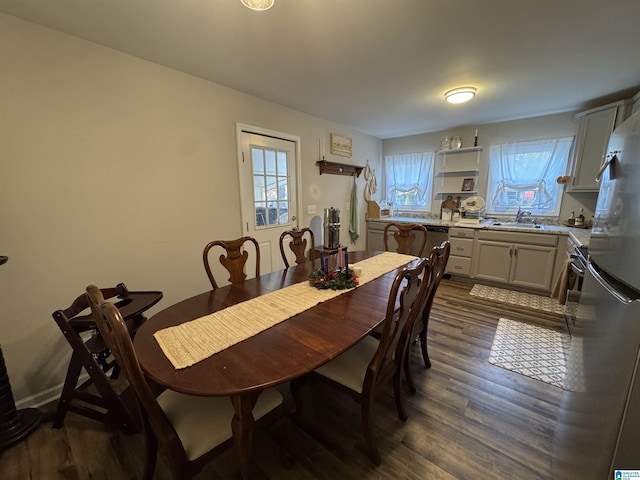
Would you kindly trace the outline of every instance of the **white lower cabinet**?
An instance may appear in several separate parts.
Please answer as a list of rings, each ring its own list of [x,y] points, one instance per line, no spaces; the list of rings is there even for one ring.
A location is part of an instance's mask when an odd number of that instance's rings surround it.
[[[366,239],[367,250],[372,251],[384,251],[384,228],[386,225],[386,223],[376,222],[367,222],[367,226]]]
[[[479,232],[474,244],[472,276],[476,279],[516,286],[531,289],[550,291],[556,263],[558,236],[542,234],[514,233],[498,231]]]
[[[449,229],[449,240],[451,245],[450,254],[446,269],[446,273],[467,277],[471,276],[474,241],[475,233],[473,229],[455,227]]]

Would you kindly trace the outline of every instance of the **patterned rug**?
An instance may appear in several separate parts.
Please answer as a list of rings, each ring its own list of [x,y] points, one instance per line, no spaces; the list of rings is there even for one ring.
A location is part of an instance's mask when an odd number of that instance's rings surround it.
[[[500,317],[488,361],[494,365],[562,388],[566,370],[566,357],[570,342],[570,336],[566,333]]]
[[[474,284],[470,294],[481,298],[493,300],[498,302],[511,304],[563,315],[565,307],[554,298],[531,294],[477,284]]]

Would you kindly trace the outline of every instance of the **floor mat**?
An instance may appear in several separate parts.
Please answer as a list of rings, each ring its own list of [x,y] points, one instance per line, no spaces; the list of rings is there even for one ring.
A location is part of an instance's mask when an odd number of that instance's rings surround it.
[[[553,298],[510,290],[483,285],[475,284],[470,292],[471,295],[496,301],[530,308],[560,314],[564,314],[564,306]]]
[[[494,365],[562,388],[566,370],[566,357],[571,340],[568,334],[566,333],[500,317],[488,361]]]

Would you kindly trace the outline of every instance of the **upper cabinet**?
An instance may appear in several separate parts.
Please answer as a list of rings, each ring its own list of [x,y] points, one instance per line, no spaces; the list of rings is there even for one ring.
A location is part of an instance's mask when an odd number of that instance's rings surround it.
[[[572,161],[571,172],[572,180],[567,189],[571,192],[598,192],[599,186],[595,179],[606,152],[610,135],[615,127],[627,118],[631,110],[631,100],[624,100],[576,114],[575,118],[579,123]]]
[[[438,152],[438,161],[441,162],[438,168],[434,185],[434,189],[437,194],[444,197],[451,194],[468,195],[475,195],[477,192],[477,185],[479,169],[480,153],[484,147],[476,146],[471,147],[447,150],[442,150]]]
[[[633,96],[632,101],[632,109],[631,113],[633,114],[639,111],[640,111],[640,91]]]

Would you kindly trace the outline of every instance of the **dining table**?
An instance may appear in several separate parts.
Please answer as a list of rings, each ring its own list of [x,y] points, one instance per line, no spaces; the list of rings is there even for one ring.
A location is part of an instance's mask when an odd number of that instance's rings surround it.
[[[250,478],[252,440],[254,421],[252,411],[261,392],[304,375],[335,358],[366,336],[383,321],[391,287],[396,272],[394,268],[376,278],[320,303],[185,368],[176,368],[162,349],[156,336],[158,332],[187,323],[249,300],[301,283],[308,283],[309,276],[317,265],[308,262],[246,280],[242,285],[228,285],[187,298],[151,316],[136,334],[134,345],[142,370],[147,377],[161,386],[184,394],[202,396],[229,396],[235,413],[231,422],[234,444],[238,457],[242,478]],[[382,252],[349,252],[349,262],[369,261]],[[411,262],[416,257],[404,256],[399,261],[404,264]]]

